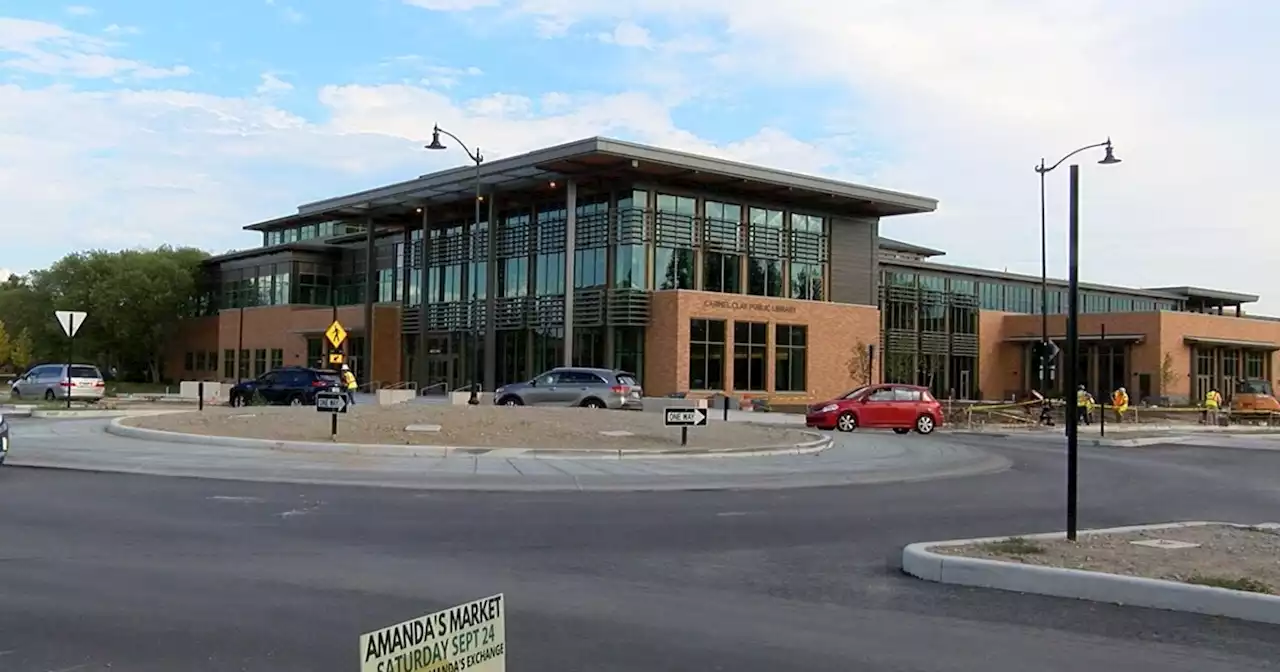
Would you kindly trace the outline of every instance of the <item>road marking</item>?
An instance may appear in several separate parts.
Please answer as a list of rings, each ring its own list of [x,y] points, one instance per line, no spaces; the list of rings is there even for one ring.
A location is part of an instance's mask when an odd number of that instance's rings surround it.
[[[719,517],[736,517],[745,516],[751,514],[749,512],[741,511],[729,511],[727,512],[720,512],[716,514]]]
[[[264,500],[258,497],[246,496],[231,496],[220,495],[208,497],[208,499],[214,501],[225,501],[249,503],[262,503]]]

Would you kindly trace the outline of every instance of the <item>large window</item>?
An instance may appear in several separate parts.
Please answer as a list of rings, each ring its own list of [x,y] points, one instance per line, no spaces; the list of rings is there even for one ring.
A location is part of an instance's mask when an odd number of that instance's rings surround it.
[[[824,237],[824,219],[817,216],[793,213],[790,218],[790,243],[788,247],[790,263],[789,294],[791,298],[811,300],[824,300],[824,267],[822,254]]]
[[[741,293],[741,255],[712,251],[708,251],[704,253],[703,264],[703,290],[708,291],[735,293]]]
[[[989,283],[985,282],[980,284],[980,306],[982,310],[992,310],[1001,311],[1005,310],[1004,297],[1004,286],[996,283]]]
[[[574,283],[575,288],[584,288],[604,286],[606,284],[607,274],[606,248],[598,247],[597,248],[581,249],[575,250]]]
[[[283,349],[272,349],[270,352],[270,369],[272,370],[277,369],[282,367],[284,362],[284,353]]]
[[[235,350],[229,349],[225,349],[223,352],[223,374],[224,378],[229,379],[236,377],[235,357]]]
[[[267,372],[268,354],[266,349],[256,349],[254,352],[254,377],[260,376]]]
[[[644,367],[643,359],[645,335],[643,327],[614,327],[614,357],[613,364],[615,368],[634,374],[640,378],[643,385]]]
[[[325,347],[325,343],[323,339],[319,337],[309,337],[306,339],[307,349],[306,361],[303,363],[307,366],[312,366],[321,365],[322,367],[327,366],[327,360],[324,355]]]
[[[537,296],[556,295],[563,295],[565,290],[564,281],[564,271],[565,257],[564,252],[538,254],[536,258],[535,279],[536,279],[535,292]],[[575,275],[579,277],[579,271],[575,266]]]
[[[696,203],[694,198],[658,193],[655,221],[654,281],[656,290],[694,289],[694,222]]]
[[[299,262],[296,267],[297,271],[296,303],[307,305],[330,305],[331,278],[318,264],[307,262]]]
[[[765,391],[767,386],[766,375],[767,347],[767,323],[734,322],[734,389],[744,391]]]
[[[239,356],[237,360],[237,374],[240,379],[249,378],[251,370],[250,365],[250,350],[244,349],[239,350]]]
[[[622,289],[645,289],[645,249],[643,245],[620,245],[617,249],[617,256],[615,270],[614,287]]]
[[[806,392],[807,370],[806,346],[807,342],[807,327],[799,325],[784,325],[780,324],[775,326],[775,392]]]
[[[1266,370],[1264,353],[1256,351],[1246,351],[1244,360],[1245,362],[1245,377],[1253,379],[1268,379],[1269,377]]]
[[[649,207],[648,191],[636,190],[628,194],[620,195],[617,204],[618,209],[615,236],[617,243],[613,283],[615,287],[623,289],[646,289],[646,249],[643,244],[645,237],[645,209]]]
[[[749,208],[748,241],[749,254],[748,269],[748,294],[763,296],[783,296],[782,236],[783,222],[783,212],[759,208]]]
[[[724,390],[725,324],[724,320],[693,319],[690,323],[690,345],[689,366],[690,390]]]
[[[498,290],[498,296],[507,297],[518,297],[527,295],[528,279],[528,257],[518,257],[516,258],[508,258],[500,261],[498,266],[499,276],[497,280]]]

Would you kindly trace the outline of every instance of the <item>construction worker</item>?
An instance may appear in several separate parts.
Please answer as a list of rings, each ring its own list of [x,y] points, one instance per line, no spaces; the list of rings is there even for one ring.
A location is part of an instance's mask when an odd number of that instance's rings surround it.
[[[1088,426],[1091,422],[1094,400],[1092,395],[1088,393],[1084,385],[1080,385],[1077,391],[1077,414],[1078,422]]]
[[[1113,394],[1112,399],[1112,404],[1116,413],[1117,422],[1124,422],[1124,413],[1128,410],[1129,400],[1126,389],[1122,386],[1117,389]]]
[[[1204,408],[1203,418],[1204,424],[1213,425],[1218,425],[1218,412],[1222,402],[1221,396],[1214,388],[1210,388],[1210,390],[1206,393],[1203,404]]]
[[[347,397],[348,404],[354,407],[355,403],[354,395],[358,388],[356,378],[347,364],[342,364],[341,369],[340,378]]]

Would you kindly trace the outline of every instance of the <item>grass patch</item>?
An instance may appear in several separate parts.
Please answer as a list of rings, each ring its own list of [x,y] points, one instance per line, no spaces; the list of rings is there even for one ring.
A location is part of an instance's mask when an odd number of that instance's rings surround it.
[[[1002,555],[1030,555],[1043,554],[1045,550],[1044,546],[1030,540],[1020,537],[1011,537],[1006,539],[983,543],[978,547],[985,552]]]
[[[1185,583],[1263,594],[1274,594],[1273,589],[1266,583],[1247,577],[1234,578],[1196,574],[1181,580]]]

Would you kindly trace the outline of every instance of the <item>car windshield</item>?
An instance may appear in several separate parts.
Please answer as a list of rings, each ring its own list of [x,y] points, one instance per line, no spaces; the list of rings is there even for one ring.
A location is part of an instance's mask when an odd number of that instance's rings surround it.
[[[332,383],[336,383],[340,382],[340,377],[338,373],[325,371],[326,372],[317,372],[317,377],[320,381]]]
[[[94,379],[101,378],[101,375],[99,371],[96,367],[78,365],[70,367],[70,377],[75,378],[90,378]]]
[[[861,386],[839,397],[841,399],[852,399],[861,394],[866,390],[867,390],[869,386]]]
[[[620,374],[617,376],[617,380],[620,385],[634,386],[638,386],[639,384],[638,380],[630,375],[626,374]]]

